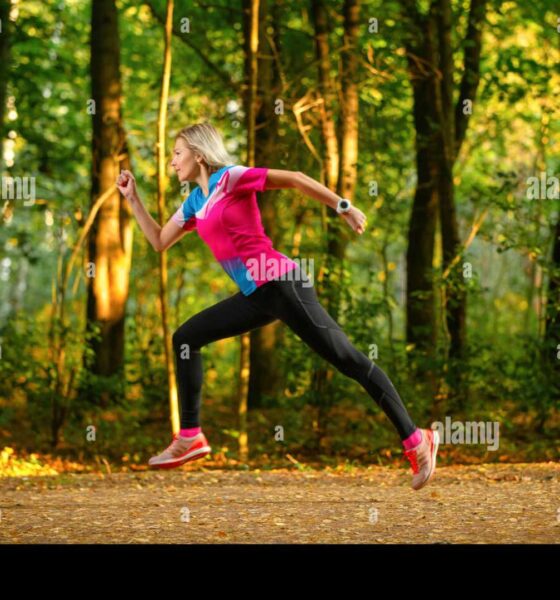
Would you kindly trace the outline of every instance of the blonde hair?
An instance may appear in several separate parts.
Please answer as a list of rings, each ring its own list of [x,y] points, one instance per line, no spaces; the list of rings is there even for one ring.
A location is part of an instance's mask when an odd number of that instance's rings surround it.
[[[209,172],[213,172],[224,166],[232,164],[233,162],[225,147],[222,137],[216,128],[208,122],[204,122],[185,127],[178,132],[175,139],[182,138],[190,149],[200,154],[207,165]]]

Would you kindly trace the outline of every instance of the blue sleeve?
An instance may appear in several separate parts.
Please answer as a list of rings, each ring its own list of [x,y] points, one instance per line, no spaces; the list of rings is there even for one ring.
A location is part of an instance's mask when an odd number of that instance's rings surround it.
[[[184,201],[171,218],[178,226],[187,231],[191,231],[196,229],[196,222],[195,211],[192,205],[192,192]]]

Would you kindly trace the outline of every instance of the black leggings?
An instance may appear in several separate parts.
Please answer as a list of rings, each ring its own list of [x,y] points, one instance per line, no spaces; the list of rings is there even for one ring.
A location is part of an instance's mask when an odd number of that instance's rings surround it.
[[[396,428],[402,441],[411,435],[416,428],[391,381],[380,367],[376,365],[363,353],[353,346],[339,325],[325,310],[318,301],[315,290],[307,276],[298,267],[288,275],[291,279],[276,279],[266,283],[247,296],[240,292],[192,316],[175,331],[172,338],[176,361],[177,378],[181,407],[181,428],[191,428],[200,426],[199,418],[203,377],[201,347],[217,340],[236,336],[280,319],[290,327],[307,345],[344,374],[358,382],[378,404]]]

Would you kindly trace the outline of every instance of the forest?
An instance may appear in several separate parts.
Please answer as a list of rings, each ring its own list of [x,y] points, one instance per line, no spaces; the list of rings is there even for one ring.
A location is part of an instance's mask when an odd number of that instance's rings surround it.
[[[178,428],[181,417],[171,336],[185,320],[239,291],[195,231],[164,252],[154,252],[115,182],[122,169],[133,172],[145,208],[162,227],[194,188],[179,182],[170,166],[175,135],[190,124],[209,122],[220,131],[235,164],[303,172],[358,207],[368,218],[364,235],[357,235],[326,205],[293,189],[271,189],[257,194],[263,226],[278,252],[311,265],[319,301],[357,347],[387,373],[415,422],[426,428],[437,421],[448,434],[439,454],[441,465],[558,460],[560,431],[560,14],[557,3],[491,0],[64,0],[0,0],[0,442],[0,476],[97,469],[146,470],[149,455],[160,451]],[[385,414],[360,386],[316,354],[279,319],[272,324],[205,346],[202,422],[214,450],[202,463],[208,468],[256,468],[403,464],[395,433]],[[499,443],[468,439],[468,424],[482,424],[499,436]]]

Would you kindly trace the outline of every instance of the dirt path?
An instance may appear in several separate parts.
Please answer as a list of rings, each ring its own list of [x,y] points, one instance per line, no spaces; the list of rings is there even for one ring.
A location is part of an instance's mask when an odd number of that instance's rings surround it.
[[[0,543],[408,543],[560,543],[560,465],[553,463],[438,467],[433,483],[416,493],[410,488],[407,470],[388,467],[372,467],[347,473],[287,470],[251,472],[205,470],[191,466],[168,472],[119,473],[110,475],[67,474],[54,477],[0,478]]]

